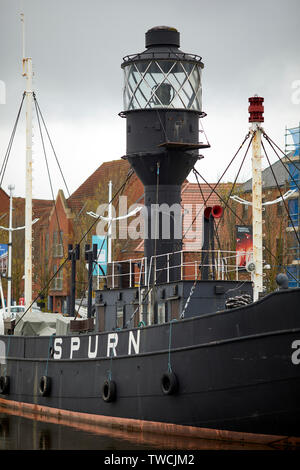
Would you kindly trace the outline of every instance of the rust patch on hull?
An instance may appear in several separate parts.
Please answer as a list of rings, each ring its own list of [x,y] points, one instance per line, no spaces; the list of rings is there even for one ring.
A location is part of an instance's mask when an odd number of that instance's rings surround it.
[[[96,434],[109,436],[139,443],[147,443],[159,447],[182,449],[248,449],[278,449],[290,447],[300,448],[300,438],[296,437],[256,434],[179,425],[175,424],[140,420],[84,413],[48,407],[40,405],[8,400],[0,398],[0,412],[60,425],[68,426]]]

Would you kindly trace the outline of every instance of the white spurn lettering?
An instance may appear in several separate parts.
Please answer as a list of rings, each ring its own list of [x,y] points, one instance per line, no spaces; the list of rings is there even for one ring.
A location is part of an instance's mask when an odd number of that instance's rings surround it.
[[[128,352],[128,355],[131,355],[132,353],[131,351],[133,346],[135,354],[139,354],[140,340],[140,330],[138,330],[137,333],[137,337],[136,341],[132,331],[129,332]]]
[[[88,357],[91,358],[95,358],[97,356],[98,348],[98,335],[95,336],[94,347],[94,351],[91,351],[92,336],[89,336],[88,353]]]
[[[73,357],[73,353],[74,351],[78,351],[80,348],[80,338],[78,337],[72,337],[71,339],[70,356],[71,360]]]
[[[106,357],[116,357],[120,337],[124,345],[120,348],[126,351],[126,342],[127,344],[127,351],[128,355],[140,354],[141,331],[138,329],[133,331],[125,332],[119,337],[118,333],[109,333],[105,336],[96,334],[97,335],[89,335],[87,341],[80,341],[84,338],[73,336],[69,338],[56,337],[54,340],[53,349],[53,359],[58,360],[63,357],[63,350],[65,355],[68,354],[70,359],[76,359],[78,356],[77,352],[81,350],[81,354],[80,357],[86,357],[90,359],[94,359],[100,356],[104,353],[100,349],[106,348]],[[0,363],[1,361],[1,356],[5,356],[1,352],[1,340],[0,343]]]
[[[56,359],[61,359],[62,355],[62,345],[63,339],[61,338],[55,338],[54,343],[54,351],[53,358]]]
[[[107,357],[110,357],[110,351],[112,348],[113,352],[113,356],[117,356],[116,347],[118,343],[118,334],[116,333],[110,333],[109,335],[108,333],[107,350]]]

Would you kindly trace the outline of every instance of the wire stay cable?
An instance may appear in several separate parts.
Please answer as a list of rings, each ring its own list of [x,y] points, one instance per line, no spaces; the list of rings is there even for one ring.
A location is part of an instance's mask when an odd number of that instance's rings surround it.
[[[228,205],[228,208],[243,225],[244,225],[244,222],[232,208]],[[276,261],[277,259],[277,258],[266,246],[265,249]],[[223,198],[222,197],[214,188],[213,191],[223,202],[225,202]],[[198,173],[202,180],[211,187],[211,186],[199,172]],[[286,268],[288,273],[292,278],[298,282],[298,281],[293,275],[293,274],[288,271],[287,266]]]
[[[24,92],[22,96],[22,98],[20,106],[17,115],[16,119],[9,142],[3,161],[2,166],[0,172],[0,179],[1,177],[0,184],[0,189],[2,186],[3,180],[7,165],[11,150],[14,139],[22,108],[26,93]]]
[[[59,221],[58,213],[57,211],[54,193],[50,172],[45,146],[44,139],[41,126],[39,113],[36,100],[34,96],[34,100],[36,111],[37,117],[39,130],[42,144],[43,150],[49,181],[51,191],[56,218],[60,240],[60,244],[62,245],[63,251],[63,257],[64,255],[64,247],[62,233]]]
[[[15,326],[18,324],[34,304],[46,290],[52,281],[58,273],[68,261],[68,257],[66,257],[59,267],[57,272],[51,277],[27,309],[22,315],[16,323]],[[103,211],[103,215],[104,214],[108,207],[110,203],[112,203],[117,196],[121,191],[124,186],[126,185],[128,180],[131,175],[129,176],[127,175],[126,179],[116,192]],[[84,239],[88,233],[92,230],[95,225],[100,219],[100,214],[99,217],[93,221],[93,222],[86,232],[83,235],[80,239],[77,244],[80,244]],[[76,248],[76,244],[71,252],[72,253],[74,253]]]
[[[263,141],[262,143],[262,147],[264,151],[270,167],[273,177],[275,181],[276,185],[281,197],[287,213],[289,219],[293,228],[293,230],[297,239],[300,245],[300,241],[299,236],[295,228],[294,223],[290,214],[289,211],[286,201],[283,197],[283,195],[277,180],[276,176],[272,167],[267,153],[264,146]]]

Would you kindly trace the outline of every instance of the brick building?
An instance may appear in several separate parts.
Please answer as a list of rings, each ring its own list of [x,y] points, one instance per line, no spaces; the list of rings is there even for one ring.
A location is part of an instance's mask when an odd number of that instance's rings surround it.
[[[87,272],[84,257],[84,245],[92,242],[92,235],[96,235],[96,224],[90,229],[94,221],[86,212],[95,211],[100,204],[108,204],[108,182],[113,181],[113,195],[125,180],[130,168],[126,160],[119,160],[104,163],[68,197],[59,189],[55,202],[50,200],[33,200],[33,216],[40,219],[33,227],[33,297],[37,298],[45,285],[42,301],[48,311],[67,312],[70,289],[70,262],[66,261],[69,243],[74,245],[81,241],[81,258],[77,265],[77,297],[83,296],[87,286]],[[219,205],[223,206],[232,188],[232,183],[221,183],[213,193],[214,184],[198,184],[185,181],[182,187],[182,207],[184,226],[183,248],[185,259],[191,261],[198,259],[202,244],[202,224],[195,220],[198,208],[205,204],[210,206]],[[285,262],[287,251],[287,230],[288,223],[283,202],[275,205],[265,206],[264,217],[264,229],[265,262],[273,267],[266,274],[266,285],[270,287],[274,286],[276,273]],[[222,217],[216,221],[218,235],[215,240],[215,249],[235,251],[236,247],[236,225],[251,225],[251,206],[242,205],[230,199],[229,207],[225,209]],[[271,176],[274,170],[282,192],[288,186],[286,173],[280,161],[263,171],[263,193],[264,201],[276,199],[280,194]],[[143,257],[143,239],[134,240],[128,238],[113,240],[113,260],[123,260]],[[16,301],[22,295],[24,266],[23,256],[24,242],[24,233],[14,234],[14,244],[15,264],[19,263],[20,267],[14,266],[13,297]],[[135,202],[143,203],[143,185],[134,173],[120,195],[128,197],[128,207]],[[14,226],[24,224],[24,198],[14,198]],[[234,192],[245,199],[251,200],[251,179],[243,184],[236,185]],[[0,193],[0,215],[9,214],[9,197],[1,188]],[[191,239],[187,234],[187,229],[195,233],[196,239]],[[113,204],[118,213],[118,197]],[[3,226],[8,222],[8,217],[3,217]],[[1,233],[1,239],[5,243],[5,234]],[[197,253],[192,260],[190,252]],[[193,273],[186,274],[193,277]]]
[[[84,259],[84,246],[87,242],[91,245],[92,237],[96,232],[96,227],[89,231],[93,221],[86,213],[90,210],[96,210],[98,204],[108,203],[108,182],[112,180],[114,189],[118,188],[125,179],[129,169],[128,162],[121,160],[104,163],[74,192],[67,199],[62,189],[58,192],[55,203],[52,207],[47,220],[39,234],[40,244],[39,248],[40,268],[41,275],[36,275],[36,292],[42,289],[43,284],[48,286],[44,293],[44,301],[48,300],[47,311],[67,313],[70,290],[70,262],[65,261],[68,255],[68,244],[74,245],[82,241],[80,260],[77,264],[77,296],[81,296],[85,289],[87,272]]]

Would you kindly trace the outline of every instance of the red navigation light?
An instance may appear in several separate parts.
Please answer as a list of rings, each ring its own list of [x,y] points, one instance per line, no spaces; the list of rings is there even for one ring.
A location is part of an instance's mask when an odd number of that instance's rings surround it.
[[[249,122],[264,122],[263,111],[264,113],[264,105],[263,107],[264,98],[256,96],[249,98],[249,102],[250,104],[248,110],[250,114],[249,118]]]

